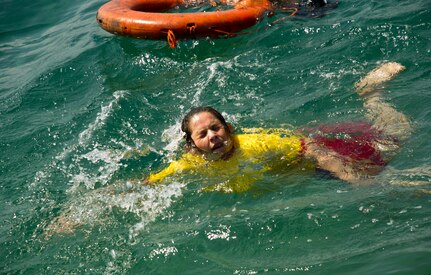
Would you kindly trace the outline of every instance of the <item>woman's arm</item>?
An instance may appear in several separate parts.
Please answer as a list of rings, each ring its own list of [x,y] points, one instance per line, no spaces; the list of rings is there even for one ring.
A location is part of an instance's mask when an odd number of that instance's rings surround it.
[[[179,165],[179,161],[174,161],[170,163],[170,165],[161,171],[157,173],[153,174],[150,174],[150,175],[143,183],[150,184],[156,183],[161,181],[167,177],[171,175],[175,174],[183,170],[182,168],[180,167],[184,165]]]
[[[177,174],[183,173],[191,170],[203,164],[203,160],[199,157],[186,152],[179,160],[171,162],[167,167],[159,172],[150,174],[148,178],[147,178],[141,183],[146,184],[151,184],[158,183],[162,181],[167,177]]]

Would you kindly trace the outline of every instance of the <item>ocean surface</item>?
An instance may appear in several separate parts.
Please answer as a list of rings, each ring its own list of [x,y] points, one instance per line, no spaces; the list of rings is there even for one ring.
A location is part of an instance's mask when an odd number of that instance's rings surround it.
[[[96,22],[96,12],[105,1],[0,0],[0,274],[263,274],[291,273],[343,274],[430,274],[431,270],[431,86],[431,2],[427,0],[382,1],[378,0],[341,0],[337,9],[326,11],[323,16],[296,16],[271,24],[287,14],[279,12],[273,17],[264,19],[244,34],[231,38],[180,41],[176,49],[171,49],[165,41],[148,41],[116,36],[101,29]],[[369,186],[356,186],[314,171],[264,175],[249,191],[238,193],[204,192],[200,180],[177,177],[166,184],[155,186],[134,185],[130,181],[145,178],[151,172],[159,171],[180,154],[183,145],[179,129],[181,117],[193,106],[210,105],[220,110],[237,130],[246,127],[300,127],[306,125],[361,120],[365,113],[361,98],[355,93],[354,83],[375,67],[386,61],[397,61],[407,69],[383,87],[386,101],[409,117],[415,132],[387,167]]]

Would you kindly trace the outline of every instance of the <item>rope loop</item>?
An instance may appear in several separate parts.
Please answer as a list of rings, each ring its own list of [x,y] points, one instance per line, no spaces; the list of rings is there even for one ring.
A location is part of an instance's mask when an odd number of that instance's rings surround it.
[[[171,49],[172,48],[176,48],[177,42],[176,38],[172,30],[168,30],[167,35],[167,41]]]
[[[217,33],[222,35],[226,35],[228,37],[235,37],[242,34],[248,34],[249,32],[233,33],[217,29],[215,29],[213,28],[212,30]]]
[[[292,13],[288,16],[295,16],[298,11],[298,8],[292,7],[285,7],[280,9],[283,11],[292,11]]]
[[[195,24],[191,24],[186,27],[186,28],[189,35],[194,35],[196,30],[196,26]]]
[[[278,9],[282,11],[291,11],[291,14],[287,16],[285,16],[274,21],[270,24],[271,26],[279,22],[286,20],[287,18],[295,16],[298,11],[298,8],[292,7],[286,7]]]

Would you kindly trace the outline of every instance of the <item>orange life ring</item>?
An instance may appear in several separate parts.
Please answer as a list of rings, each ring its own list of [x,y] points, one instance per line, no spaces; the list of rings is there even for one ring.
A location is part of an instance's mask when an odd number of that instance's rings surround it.
[[[173,39],[207,37],[217,37],[223,34],[235,33],[252,26],[263,16],[264,12],[273,8],[268,0],[244,0],[239,2],[234,9],[210,12],[184,13],[162,13],[179,5],[184,4],[184,0],[113,0],[103,5],[98,11],[97,16],[98,22],[103,29],[111,33],[143,39],[165,39],[170,37]]]

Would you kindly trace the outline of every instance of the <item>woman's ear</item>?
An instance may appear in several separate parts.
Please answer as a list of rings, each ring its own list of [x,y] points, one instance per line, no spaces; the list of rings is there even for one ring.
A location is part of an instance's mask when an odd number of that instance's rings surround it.
[[[234,133],[234,128],[232,124],[230,123],[228,123],[228,128],[230,132],[230,133]]]

